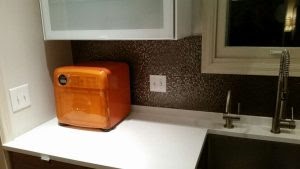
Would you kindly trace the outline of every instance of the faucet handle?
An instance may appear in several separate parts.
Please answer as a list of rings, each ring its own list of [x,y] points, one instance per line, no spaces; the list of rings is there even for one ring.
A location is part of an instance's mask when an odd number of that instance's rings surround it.
[[[238,102],[237,107],[237,114],[240,115],[241,108],[241,104],[242,103]]]
[[[291,110],[291,121],[294,121],[294,107],[292,105]]]

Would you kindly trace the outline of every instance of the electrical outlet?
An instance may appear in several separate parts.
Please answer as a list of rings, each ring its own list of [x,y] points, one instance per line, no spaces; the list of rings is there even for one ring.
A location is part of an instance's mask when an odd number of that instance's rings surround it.
[[[166,90],[166,76],[162,75],[150,75],[150,91],[155,92],[164,92],[165,94]]]
[[[22,109],[29,107],[31,104],[29,93],[29,89],[28,84],[24,84],[24,85],[9,89],[10,96],[11,102],[11,104],[13,112],[16,112]]]

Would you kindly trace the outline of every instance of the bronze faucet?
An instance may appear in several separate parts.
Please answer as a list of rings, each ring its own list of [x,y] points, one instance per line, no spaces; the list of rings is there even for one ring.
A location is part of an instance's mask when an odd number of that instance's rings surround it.
[[[234,128],[233,121],[234,120],[240,120],[240,117],[236,115],[232,114],[231,109],[232,109],[231,96],[231,91],[229,90],[227,94],[226,105],[225,109],[225,113],[223,115],[223,119],[225,119],[225,122],[224,127],[226,128],[230,128],[228,129]],[[238,114],[240,111],[240,104],[238,104]]]
[[[289,51],[285,49],[282,52],[280,61],[280,65],[278,81],[277,95],[275,112],[274,115],[272,122],[272,127],[271,132],[274,133],[280,133],[280,128],[285,128],[294,129],[296,126],[293,116],[294,111],[292,106],[291,111],[291,119],[285,119],[286,113],[286,107],[288,99],[288,80],[289,72],[290,56]]]

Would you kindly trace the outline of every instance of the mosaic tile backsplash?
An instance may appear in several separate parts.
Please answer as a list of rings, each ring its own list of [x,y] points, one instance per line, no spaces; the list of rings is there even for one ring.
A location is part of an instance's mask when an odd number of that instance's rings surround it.
[[[98,60],[120,61],[128,63],[130,67],[132,104],[149,106],[175,108],[179,109],[196,110],[218,112],[224,112],[227,91],[232,89],[233,103],[236,106],[239,101],[241,104],[241,114],[263,116],[272,116],[275,108],[277,85],[277,77],[265,76],[233,75],[207,74],[201,73],[201,36],[195,36],[175,41],[155,41],[151,40],[147,41],[72,41],[72,50],[75,63]],[[293,78],[291,77],[289,81],[289,104],[295,106],[295,117],[300,120],[300,78]],[[167,93],[162,93],[150,92],[149,88],[149,75],[167,75]]]

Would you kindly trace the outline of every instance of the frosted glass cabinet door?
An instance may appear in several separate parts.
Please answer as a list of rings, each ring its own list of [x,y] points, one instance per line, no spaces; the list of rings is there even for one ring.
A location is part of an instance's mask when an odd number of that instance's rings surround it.
[[[51,40],[58,39],[129,39],[174,39],[174,0],[40,0],[42,15],[45,39]]]

